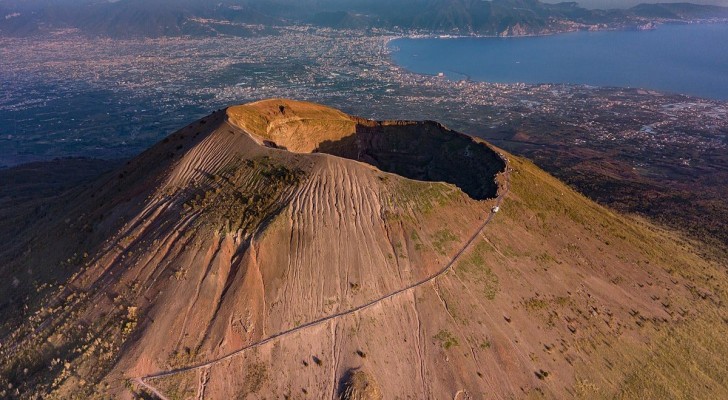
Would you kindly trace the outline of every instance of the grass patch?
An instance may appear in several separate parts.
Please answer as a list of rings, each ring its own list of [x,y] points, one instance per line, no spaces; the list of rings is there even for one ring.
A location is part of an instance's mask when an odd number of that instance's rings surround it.
[[[196,360],[197,356],[197,351],[188,347],[184,347],[183,349],[179,350],[175,350],[169,354],[167,362],[170,367],[175,368],[183,367],[192,364]]]
[[[445,349],[449,349],[452,347],[460,345],[457,339],[453,334],[447,330],[440,330],[433,338],[439,341],[441,345]]]
[[[533,297],[523,301],[523,305],[526,310],[532,312],[539,311],[547,308],[549,303],[545,300],[535,297]]]
[[[181,372],[181,373],[159,378],[155,378],[147,382],[152,385],[169,399],[172,400],[183,400],[192,398],[196,394],[197,380],[197,372]]]
[[[269,378],[269,372],[267,366],[261,362],[257,362],[247,366],[247,370],[245,380],[245,393],[248,394],[252,393],[256,393],[260,391],[264,384]]]
[[[709,319],[718,315],[710,313],[714,315],[702,315],[696,320],[683,322],[677,326],[662,330],[645,357],[636,358],[620,387],[618,398],[668,398],[677,399],[700,398],[728,398],[728,365],[725,361],[728,357],[728,324]]]
[[[450,230],[446,229],[441,229],[436,232],[433,236],[433,245],[436,251],[442,255],[446,255],[448,250],[451,248],[452,243],[458,240],[458,237],[451,232]]]
[[[534,260],[538,262],[538,263],[542,265],[547,264],[551,264],[558,263],[558,261],[552,256],[547,252],[544,252],[534,256]]]
[[[414,244],[414,248],[418,251],[423,249],[423,244],[420,237],[417,232],[413,230],[410,235],[410,238]]]
[[[486,263],[486,254],[490,252],[492,248],[489,244],[481,239],[469,254],[459,261],[456,268],[465,274],[468,281],[476,285],[481,293],[489,300],[493,300],[499,291],[499,278]]]
[[[395,181],[394,191],[395,195],[395,204],[407,204],[413,211],[422,213],[426,215],[430,213],[439,207],[447,205],[458,196],[460,192],[454,187],[440,182],[424,182],[401,178]]]
[[[256,227],[267,217],[274,213],[282,196],[294,188],[306,175],[301,169],[288,167],[277,163],[268,157],[236,161],[224,167],[207,182],[197,189],[183,205],[184,213],[199,213],[202,218],[200,222],[215,229],[221,229],[227,232],[234,232],[241,229]]]

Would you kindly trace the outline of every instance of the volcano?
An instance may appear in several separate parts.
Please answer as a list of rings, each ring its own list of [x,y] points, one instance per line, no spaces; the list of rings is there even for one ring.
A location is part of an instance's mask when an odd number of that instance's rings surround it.
[[[527,161],[432,121],[371,121],[318,104],[282,99],[270,99],[217,111],[172,134],[132,160],[108,163],[107,172],[86,174],[64,190],[38,190],[50,184],[40,178],[50,168],[58,174],[83,169],[83,161],[59,162],[3,171],[1,240],[8,244],[0,252],[2,311],[0,365],[2,396],[26,398],[275,398],[416,399],[545,398],[728,394],[722,360],[728,355],[726,315],[723,307],[727,277],[719,264],[699,257],[692,244],[646,221],[615,213],[587,199]],[[22,172],[23,182],[10,182]]]

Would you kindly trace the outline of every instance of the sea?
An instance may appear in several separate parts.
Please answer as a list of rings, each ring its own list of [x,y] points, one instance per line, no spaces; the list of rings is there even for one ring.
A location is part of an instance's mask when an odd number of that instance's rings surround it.
[[[406,69],[420,74],[442,75],[444,79],[481,81],[497,83],[558,83],[641,88],[728,101],[728,24],[661,24],[654,30],[641,31],[635,30],[564,33],[546,36],[501,38],[465,37],[399,38],[389,43],[394,63]]]

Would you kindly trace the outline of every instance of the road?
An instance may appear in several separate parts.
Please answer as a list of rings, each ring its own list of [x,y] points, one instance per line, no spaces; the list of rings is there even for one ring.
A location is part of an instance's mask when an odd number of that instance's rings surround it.
[[[462,247],[456,252],[445,266],[433,275],[388,294],[356,307],[327,316],[272,335],[264,339],[241,348],[224,356],[205,362],[171,370],[159,372],[134,379],[137,383],[151,392],[162,400],[168,400],[163,394],[145,381],[149,379],[160,378],[180,373],[187,372],[209,367],[219,362],[227,360],[246,351],[263,345],[270,342],[320,324],[367,309],[381,302],[410,291],[435,280],[450,271],[462,255],[466,252],[492,219],[496,213],[491,210],[485,220]],[[503,155],[498,153],[506,164],[503,176],[504,180],[499,194],[495,201],[495,206],[500,207],[503,200],[509,189],[510,181],[510,169],[508,161]]]

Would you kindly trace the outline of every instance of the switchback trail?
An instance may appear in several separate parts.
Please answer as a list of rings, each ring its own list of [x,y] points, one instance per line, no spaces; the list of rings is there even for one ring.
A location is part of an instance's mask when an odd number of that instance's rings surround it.
[[[465,244],[456,252],[445,266],[433,275],[388,294],[356,307],[327,316],[272,335],[260,341],[248,345],[221,357],[206,362],[166,371],[160,372],[133,379],[139,384],[151,392],[162,400],[169,400],[152,386],[145,382],[145,380],[164,377],[209,367],[214,364],[230,359],[246,351],[263,345],[280,338],[323,323],[367,309],[383,301],[390,299],[403,293],[408,292],[433,281],[450,271],[462,255],[466,252],[492,219],[497,211],[494,211],[495,207],[500,207],[504,197],[508,193],[510,182],[510,168],[508,160],[502,153],[497,152],[505,164],[505,169],[502,175],[504,179],[500,192],[495,200],[495,206],[488,214],[485,220],[471,236]]]

